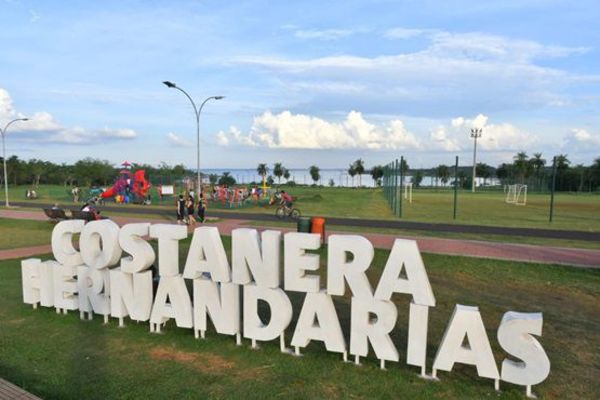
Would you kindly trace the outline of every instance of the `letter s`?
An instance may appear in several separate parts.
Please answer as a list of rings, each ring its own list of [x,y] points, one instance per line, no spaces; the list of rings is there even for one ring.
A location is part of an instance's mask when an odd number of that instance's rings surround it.
[[[546,379],[550,371],[550,362],[542,346],[532,335],[541,336],[542,332],[543,318],[542,313],[521,313],[512,311],[504,314],[497,333],[499,344],[507,353],[523,361],[515,361],[508,359],[503,359],[501,371],[501,379],[510,383],[527,386],[538,384]]]

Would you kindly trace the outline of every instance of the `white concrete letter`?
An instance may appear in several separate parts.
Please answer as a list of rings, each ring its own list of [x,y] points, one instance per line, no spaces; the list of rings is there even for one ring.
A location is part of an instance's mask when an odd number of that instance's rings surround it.
[[[73,234],[80,233],[86,223],[82,220],[68,220],[57,223],[52,232],[52,237],[51,241],[54,258],[61,264],[69,266],[75,266],[83,264],[80,252],[75,249],[73,245]]]
[[[328,239],[327,285],[328,294],[342,296],[345,292],[345,280],[347,281],[354,297],[366,299],[372,298],[373,294],[371,286],[365,272],[369,268],[374,256],[374,249],[372,243],[364,237],[355,235],[330,235]],[[352,260],[348,261],[348,253],[352,254]]]
[[[501,380],[519,385],[529,386],[537,384],[545,380],[550,372],[550,362],[542,346],[532,335],[541,336],[542,332],[543,318],[542,313],[530,313],[506,312],[503,317],[497,335],[500,346],[512,356],[523,361],[514,361],[506,358],[502,363],[501,374]]]
[[[118,263],[122,252],[118,241],[119,231],[119,226],[111,220],[106,219],[102,220],[88,222],[82,229],[80,237],[80,249],[82,262],[92,268],[100,270]]]
[[[248,284],[243,287],[244,292],[243,327],[244,325],[243,333],[245,338],[263,341],[268,341],[277,338],[287,327],[291,321],[293,312],[291,303],[285,292],[279,288],[273,289],[256,286],[255,284]],[[270,321],[265,325],[261,320],[258,313],[258,299],[265,301],[269,305],[271,313]]]
[[[150,236],[158,239],[158,259],[159,275],[162,277],[173,277],[179,275],[179,240],[185,239],[187,236],[187,229],[185,226],[169,224],[156,224],[150,226]]]
[[[413,295],[413,302],[416,304],[435,307],[435,299],[416,241],[410,240],[396,239],[381,277],[377,288],[375,292],[375,298],[382,300],[390,300],[393,293],[406,293]],[[403,268],[406,274],[406,279],[400,277]]]
[[[350,353],[359,356],[367,356],[368,352],[368,343],[370,342],[378,359],[382,360],[399,361],[399,355],[389,335],[396,323],[398,311],[394,303],[390,301],[373,299],[368,300],[364,298],[352,298],[351,305],[351,322]],[[371,318],[371,314],[375,314],[375,318]]]
[[[499,379],[499,375],[492,351],[481,316],[477,307],[466,306],[462,305],[456,305],[454,311],[435,358],[433,369],[435,374],[435,370],[451,371],[455,362],[472,365],[475,365],[479,376],[489,378],[496,380]],[[465,336],[467,340],[467,344],[463,346]]]
[[[231,282],[231,273],[229,264],[226,253],[217,228],[215,227],[200,227],[195,229],[186,261],[183,276],[188,279],[196,279],[202,277],[202,273],[210,273],[212,280],[218,282]]]
[[[297,323],[291,344],[296,347],[306,347],[311,340],[324,341],[327,351],[343,353],[346,351],[346,344],[336,311],[331,296],[327,295],[326,290],[316,293],[307,293]]]
[[[215,327],[217,333],[230,335],[234,335],[240,332],[240,286],[232,283],[223,283],[219,284],[208,279],[193,279],[194,307],[194,330],[203,332],[207,330],[207,314],[209,315]]]
[[[317,275],[307,275],[305,271],[317,271],[319,268],[319,255],[315,254],[307,254],[304,250],[319,250],[321,243],[321,236],[317,234],[301,233],[292,232],[284,234],[284,284],[285,290],[303,292],[309,292],[316,293],[320,291],[320,277]]]
[[[277,231],[263,231],[259,240],[258,232],[254,229],[249,229],[244,228],[232,230],[232,279],[234,283],[242,285],[251,283],[253,278],[257,285],[270,288],[277,288],[280,284],[280,252],[281,232]]]
[[[122,226],[119,232],[119,244],[123,250],[131,255],[121,258],[120,268],[122,272],[131,273],[141,272],[148,269],[155,262],[155,253],[152,247],[143,237],[149,235],[151,223],[133,223]]]

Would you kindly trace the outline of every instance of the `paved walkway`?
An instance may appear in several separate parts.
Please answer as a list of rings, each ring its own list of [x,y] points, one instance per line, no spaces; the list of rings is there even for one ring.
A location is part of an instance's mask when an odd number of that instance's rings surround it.
[[[428,253],[467,256],[484,258],[566,265],[581,267],[587,267],[600,268],[600,250],[541,246],[468,240],[462,240],[439,238],[406,236],[372,233],[361,233],[361,235],[369,239],[376,248],[391,249],[395,238],[402,238],[416,240],[421,251]],[[0,259],[21,258],[50,252],[50,245],[8,250],[0,250]],[[249,227],[247,220],[239,219],[227,219],[214,222],[207,221],[206,225],[218,227],[221,234],[230,235],[232,230],[241,227]],[[33,211],[0,210],[0,217],[7,218],[42,220],[48,220],[42,212]],[[133,222],[140,222],[141,218],[125,217],[113,217],[112,219],[120,225]],[[275,229],[285,232],[293,231],[292,228],[256,228],[260,231],[267,229]],[[166,220],[144,218],[143,220],[152,223],[166,223]],[[335,233],[356,234],[356,233],[332,230],[327,232],[328,235]],[[190,226],[190,231],[194,229]]]
[[[41,400],[40,398],[29,393],[15,385],[1,378],[0,379],[0,400]]]

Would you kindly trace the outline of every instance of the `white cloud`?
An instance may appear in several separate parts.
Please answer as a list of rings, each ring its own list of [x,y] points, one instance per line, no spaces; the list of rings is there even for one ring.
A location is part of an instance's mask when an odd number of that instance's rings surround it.
[[[439,126],[434,130],[430,133],[431,147],[436,148],[440,148],[446,151],[460,151],[461,147],[458,138],[455,134],[452,138],[445,126]]]
[[[600,148],[600,134],[593,134],[584,129],[576,128],[570,131],[564,138],[563,143],[563,148],[567,151],[589,152],[593,152],[598,153]]]
[[[135,139],[138,135],[136,131],[126,128],[117,128],[117,129],[106,127],[99,129],[88,129],[81,127],[67,127],[61,124],[55,119],[53,115],[45,111],[39,111],[27,116],[19,112],[14,108],[12,98],[6,89],[0,88],[0,125],[4,126],[9,121],[16,118],[22,118],[27,117],[29,120],[22,123],[11,125],[10,134],[14,135],[14,139],[19,139],[27,141],[36,141],[48,143],[79,144],[97,144],[104,141]]]
[[[474,109],[479,104],[485,104],[489,112],[502,111],[513,109],[521,111],[538,107],[558,107],[571,106],[581,95],[575,96],[572,90],[577,87],[589,92],[594,84],[600,83],[600,74],[595,75],[571,73],[557,67],[550,67],[536,61],[540,59],[573,56],[587,52],[588,48],[545,45],[534,41],[517,39],[474,32],[470,33],[452,33],[443,31],[397,28],[386,33],[400,37],[415,37],[420,35],[428,40],[423,48],[415,51],[369,57],[344,54],[300,59],[266,56],[254,56],[238,58],[232,62],[268,69],[286,88],[300,81],[306,89],[302,96],[323,93],[321,82],[336,82],[328,87],[327,95],[340,97],[336,103],[344,102],[348,93],[346,84],[351,84],[362,97],[355,100],[356,107],[361,108],[373,103],[373,97],[384,107],[410,105],[411,109],[418,109],[419,114],[431,117],[432,111],[446,118],[448,113],[460,113],[462,109]],[[316,95],[313,102],[318,103]]]
[[[326,29],[322,30],[296,30],[294,34],[297,38],[304,39],[330,40],[336,40],[344,38],[352,35],[358,32],[357,30],[345,29]]]
[[[173,145],[180,147],[188,147],[192,145],[192,143],[188,140],[172,132],[168,132],[167,137],[168,141]]]
[[[289,110],[276,114],[266,112],[254,118],[252,126],[246,135],[233,126],[228,133],[222,132],[217,133],[217,142],[221,145],[235,144],[249,146],[259,146],[271,148],[310,149],[368,149],[375,150],[418,149],[420,145],[415,136],[407,130],[402,121],[394,119],[385,125],[375,125],[365,120],[360,112],[351,111],[342,122],[331,122],[317,117],[300,114],[292,114]]]
[[[496,151],[519,150],[527,149],[539,143],[539,139],[536,135],[521,129],[509,123],[492,124],[488,124],[489,117],[483,114],[479,114],[473,118],[458,117],[451,120],[449,127],[441,126],[432,132],[430,136],[433,142],[438,142],[438,148],[450,151],[464,149],[472,143],[472,139],[470,135],[471,128],[482,128],[482,136],[478,140],[478,146],[483,149]]]
[[[384,37],[391,39],[409,39],[421,36],[430,33],[434,32],[433,30],[425,29],[415,29],[398,27],[394,28],[388,30],[384,32]]]
[[[511,62],[528,62],[537,58],[558,58],[588,52],[589,48],[579,47],[547,46],[531,40],[512,39],[504,37],[477,32],[463,33],[437,32],[431,35],[432,43],[427,51],[433,54],[480,60],[503,60]]]

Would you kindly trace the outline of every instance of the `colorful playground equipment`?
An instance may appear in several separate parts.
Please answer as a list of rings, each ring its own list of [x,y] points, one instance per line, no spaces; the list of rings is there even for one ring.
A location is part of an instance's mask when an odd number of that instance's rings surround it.
[[[113,198],[116,203],[148,203],[148,193],[151,186],[150,182],[146,179],[144,170],[140,170],[133,172],[130,169],[126,168],[120,171],[119,176],[112,187],[104,191],[100,196],[102,199]],[[131,166],[124,163],[123,166]]]

